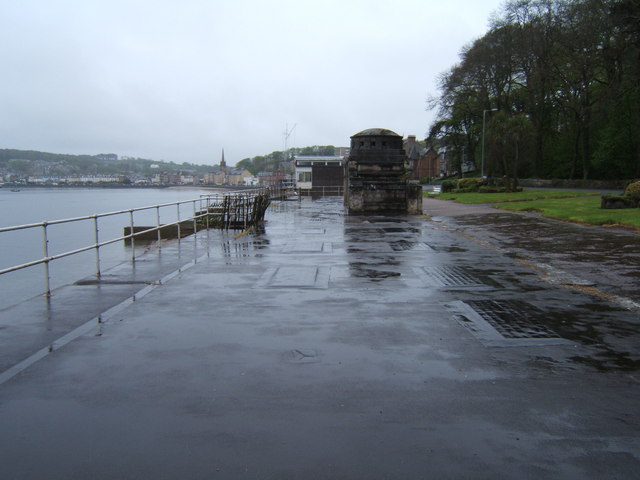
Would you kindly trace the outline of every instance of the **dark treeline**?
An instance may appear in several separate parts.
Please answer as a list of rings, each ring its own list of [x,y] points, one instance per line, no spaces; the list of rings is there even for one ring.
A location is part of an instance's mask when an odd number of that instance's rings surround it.
[[[460,62],[440,77],[440,97],[430,100],[430,108],[437,108],[438,115],[429,132],[429,141],[445,147],[451,156],[461,162],[464,156],[474,160],[481,171],[484,145],[484,174],[491,176],[510,177],[627,179],[640,177],[640,0],[510,0],[492,21],[489,31],[462,51]]]

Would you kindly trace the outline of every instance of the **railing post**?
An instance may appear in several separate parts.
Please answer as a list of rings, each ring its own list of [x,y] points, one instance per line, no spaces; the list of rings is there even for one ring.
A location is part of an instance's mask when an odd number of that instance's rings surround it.
[[[211,201],[210,203],[211,197],[207,196],[206,199],[206,224],[207,232],[210,228],[209,220],[210,218],[210,209]]]
[[[135,246],[134,225],[134,212],[133,210],[129,210],[130,218],[130,231],[131,239],[130,237],[132,252],[132,263],[135,263]]]
[[[48,261],[49,255],[48,244],[47,223],[45,222],[42,224],[43,228],[43,253],[45,261],[44,260],[45,272],[45,296],[50,297],[51,295],[50,282],[49,259]]]
[[[181,240],[181,234],[180,215],[180,202],[176,203],[177,211],[177,226],[178,242],[182,241]]]
[[[99,235],[98,216],[94,214],[93,216],[94,224],[95,241],[96,261],[96,273],[97,279],[101,277],[100,253],[99,240]]]
[[[161,248],[161,241],[160,220],[160,206],[156,206],[157,227],[157,234],[158,248]]]
[[[197,213],[197,209],[196,200],[193,200],[193,218],[194,234],[197,233],[197,219],[196,217]]]

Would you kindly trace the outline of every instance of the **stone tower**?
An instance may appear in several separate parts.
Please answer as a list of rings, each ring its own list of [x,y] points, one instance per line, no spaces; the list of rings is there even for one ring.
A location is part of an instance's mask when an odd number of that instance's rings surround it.
[[[351,136],[351,151],[346,165],[345,180],[345,203],[350,214],[384,212],[392,212],[414,214],[422,213],[422,189],[418,182],[408,180],[408,159],[403,148],[403,137],[390,130],[381,128],[371,128]]]

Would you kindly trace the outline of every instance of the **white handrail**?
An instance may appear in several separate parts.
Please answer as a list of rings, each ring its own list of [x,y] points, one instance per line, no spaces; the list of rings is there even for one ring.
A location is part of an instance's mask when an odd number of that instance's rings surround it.
[[[49,273],[49,263],[67,257],[91,250],[96,250],[96,276],[100,278],[100,248],[118,242],[129,240],[134,244],[136,237],[149,232],[158,231],[158,240],[161,240],[160,231],[161,229],[179,224],[180,220],[178,214],[178,221],[164,224],[160,224],[160,208],[175,206],[179,211],[180,205],[193,204],[194,210],[193,221],[196,226],[198,218],[206,217],[212,200],[217,196],[204,194],[195,199],[134,208],[76,217],[5,227],[0,228],[0,234],[15,231],[42,228],[43,257],[1,269],[0,276],[16,271],[43,264],[45,268],[45,295],[50,296],[51,292]],[[84,221],[93,220],[95,232],[94,243],[78,248],[53,255],[49,255],[49,237],[47,229],[50,226]],[[99,219],[111,216],[128,214],[129,218],[127,222],[131,228],[129,234],[105,240],[99,240]],[[157,211],[156,226],[134,233],[134,213],[153,209]],[[135,262],[135,249],[132,249],[132,261]],[[197,214],[198,204],[201,214]]]

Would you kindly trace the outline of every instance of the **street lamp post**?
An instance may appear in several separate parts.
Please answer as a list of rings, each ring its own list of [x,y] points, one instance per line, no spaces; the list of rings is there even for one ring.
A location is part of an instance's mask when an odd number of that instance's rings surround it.
[[[486,114],[487,112],[491,112],[499,110],[496,108],[492,108],[494,109],[487,109],[483,110],[483,123],[482,134],[481,167],[481,175],[483,179],[484,177],[484,169],[485,147],[485,132]]]

